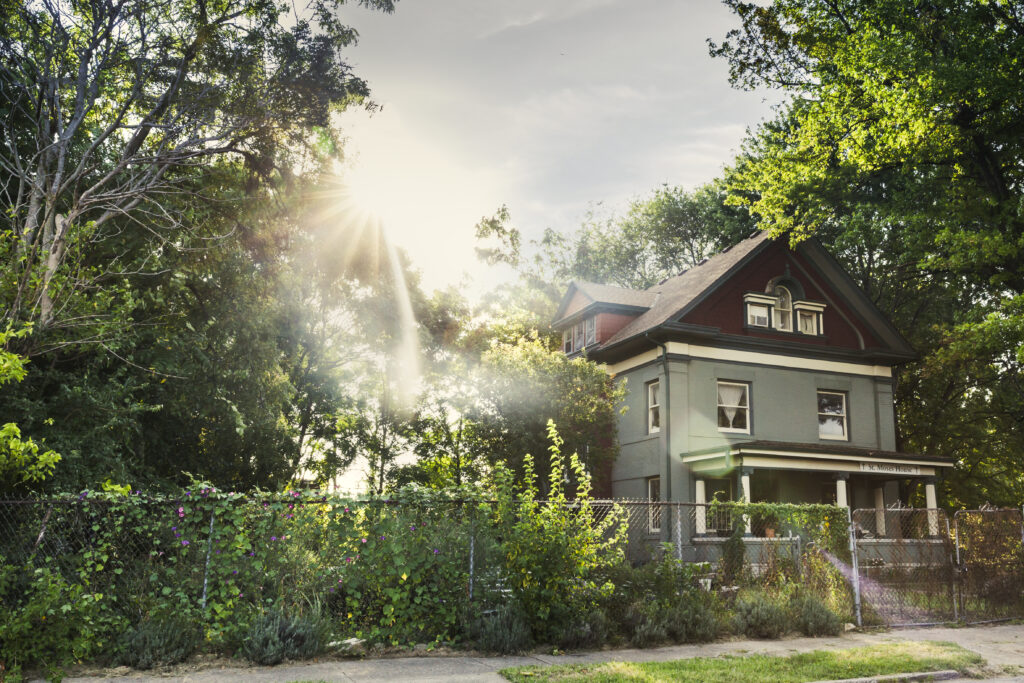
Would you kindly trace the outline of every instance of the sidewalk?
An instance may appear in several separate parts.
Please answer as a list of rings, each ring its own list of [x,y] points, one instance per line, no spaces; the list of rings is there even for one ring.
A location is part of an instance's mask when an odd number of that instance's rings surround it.
[[[316,662],[273,667],[246,667],[209,669],[175,677],[140,674],[102,679],[94,678],[65,678],[64,682],[95,683],[99,680],[128,681],[135,683],[245,683],[305,681],[321,681],[353,683],[368,681],[386,681],[390,683],[456,681],[460,683],[497,683],[505,680],[496,671],[509,666],[565,664],[612,661],[658,661],[729,654],[769,654],[784,655],[815,650],[843,649],[873,644],[911,640],[926,640],[954,642],[984,657],[990,668],[1020,667],[1019,671],[998,680],[1024,680],[1024,625],[1013,624],[964,628],[923,628],[903,629],[882,633],[854,633],[832,638],[797,638],[772,641],[732,641],[707,644],[674,646],[644,650],[628,649],[561,655],[536,654],[514,657],[434,656]]]

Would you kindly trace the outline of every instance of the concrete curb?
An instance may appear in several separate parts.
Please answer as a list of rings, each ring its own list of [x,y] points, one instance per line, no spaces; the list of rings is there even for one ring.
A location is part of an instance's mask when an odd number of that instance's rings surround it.
[[[817,681],[813,683],[906,683],[918,681],[930,681],[949,680],[961,678],[961,674],[957,671],[953,670],[939,670],[941,671],[919,672],[896,674],[889,674],[877,676],[847,679],[843,679],[838,681]]]

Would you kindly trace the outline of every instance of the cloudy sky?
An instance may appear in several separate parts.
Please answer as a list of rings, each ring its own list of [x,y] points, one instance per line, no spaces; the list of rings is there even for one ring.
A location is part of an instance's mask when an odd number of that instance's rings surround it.
[[[601,211],[620,211],[629,200],[665,183],[694,187],[714,178],[739,148],[745,130],[770,114],[775,94],[732,90],[727,82],[727,64],[708,56],[706,38],[721,39],[736,20],[714,0],[402,0],[392,16],[349,7],[345,19],[361,33],[360,44],[347,54],[359,74],[368,81],[381,111],[371,117],[357,111],[345,115],[351,180],[368,205],[381,215],[393,240],[410,253],[428,289],[454,284],[465,290],[489,286],[496,277],[474,261],[472,232],[476,221],[506,203],[516,226],[530,237],[548,227],[564,230],[579,224],[589,206],[601,202]]]

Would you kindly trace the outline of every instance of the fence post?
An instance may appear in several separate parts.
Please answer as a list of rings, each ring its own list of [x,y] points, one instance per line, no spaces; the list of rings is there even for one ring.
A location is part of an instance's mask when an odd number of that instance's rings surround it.
[[[855,619],[858,627],[862,627],[861,595],[859,569],[856,540],[856,535],[852,518],[852,512],[850,508],[846,506],[846,511],[848,522],[848,532],[849,544],[851,555],[852,581],[854,590]]]
[[[475,552],[475,523],[471,523],[470,528],[469,559],[469,599],[472,600],[474,593],[474,574]]]
[[[681,562],[682,560],[682,535],[681,512],[681,506],[678,502],[674,504],[675,510],[675,526],[676,552],[677,560]]]
[[[205,611],[207,598],[208,573],[211,556],[213,536],[214,522],[215,511],[211,511],[207,549],[205,564],[204,568],[203,585],[201,601],[201,606]]]
[[[958,582],[957,579],[959,572],[958,563],[953,566],[953,570],[951,574],[951,583],[952,599],[954,611],[954,620],[959,622],[958,594],[957,586]],[[948,514],[944,515],[946,522],[946,537],[947,539],[951,537]],[[949,560],[953,561],[952,556]]]

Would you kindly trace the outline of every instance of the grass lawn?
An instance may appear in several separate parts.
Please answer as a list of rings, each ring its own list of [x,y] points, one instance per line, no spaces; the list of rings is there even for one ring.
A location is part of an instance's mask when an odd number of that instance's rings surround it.
[[[499,673],[512,682],[561,681],[581,680],[596,683],[690,680],[727,683],[762,682],[797,683],[811,681],[840,679],[889,674],[954,669],[961,671],[985,663],[981,657],[952,643],[934,642],[902,642],[835,651],[817,651],[787,656],[770,656],[766,655],[707,657],[660,662],[611,662],[591,665],[539,666],[508,668]]]

